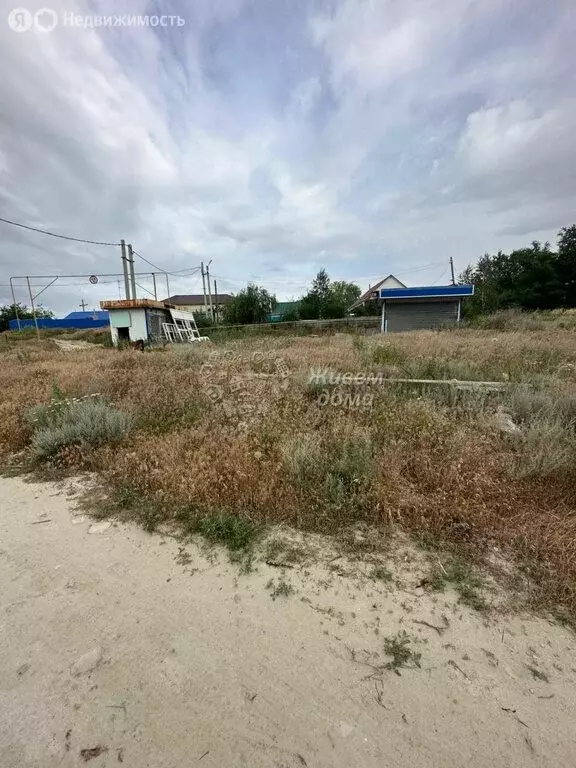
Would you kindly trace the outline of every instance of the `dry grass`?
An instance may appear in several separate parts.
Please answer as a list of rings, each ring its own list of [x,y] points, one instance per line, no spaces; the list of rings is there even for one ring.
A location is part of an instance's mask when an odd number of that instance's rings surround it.
[[[123,505],[131,507],[149,529],[164,521],[188,530],[210,530],[213,536],[229,536],[234,517],[258,529],[272,521],[332,534],[361,521],[380,528],[392,524],[479,557],[496,545],[528,568],[534,578],[533,599],[543,604],[560,603],[576,615],[576,384],[570,371],[576,363],[576,338],[572,331],[547,327],[543,330],[500,332],[470,329],[397,335],[388,339],[345,335],[254,339],[142,353],[96,347],[71,353],[58,351],[50,340],[0,347],[0,456],[6,464],[15,452],[31,448],[32,428],[24,416],[31,407],[50,402],[54,384],[69,398],[99,393],[132,421],[132,431],[121,443],[96,445],[80,440],[51,459],[54,465],[98,471]],[[327,368],[343,373],[380,372],[386,377],[483,379],[509,382],[504,392],[482,393],[450,389],[366,385],[374,395],[372,408],[319,406],[317,387],[307,385],[310,369]],[[493,418],[499,410],[509,415],[520,428],[516,435],[499,430]]]

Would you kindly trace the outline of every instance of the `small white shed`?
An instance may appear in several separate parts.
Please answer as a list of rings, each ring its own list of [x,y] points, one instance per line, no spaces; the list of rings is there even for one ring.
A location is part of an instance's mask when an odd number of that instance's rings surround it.
[[[101,301],[99,305],[109,313],[112,341],[115,346],[125,343],[163,344],[177,342],[190,342],[207,340],[198,331],[193,313],[177,310],[164,302],[150,299],[128,299],[122,300]]]

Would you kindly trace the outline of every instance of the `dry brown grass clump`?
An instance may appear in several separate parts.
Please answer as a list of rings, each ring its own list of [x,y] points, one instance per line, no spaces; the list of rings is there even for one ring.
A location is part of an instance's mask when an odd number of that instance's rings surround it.
[[[114,445],[90,445],[80,438],[52,458],[54,464],[97,470],[124,503],[140,509],[148,528],[162,520],[222,533],[238,518],[245,525],[284,523],[310,530],[334,533],[359,520],[375,526],[398,525],[419,535],[425,534],[477,556],[496,545],[533,573],[538,601],[561,602],[576,614],[576,384],[570,373],[576,362],[576,340],[571,330],[497,331],[468,330],[400,334],[388,338],[341,336],[264,338],[141,353],[101,348],[62,353],[50,341],[0,348],[0,458],[29,447],[34,431],[25,416],[32,406],[49,402],[56,385],[67,398],[98,394],[133,425],[127,438]],[[491,380],[506,383],[503,391],[481,392],[442,387],[376,383],[378,378]],[[309,383],[310,372],[321,369],[377,378],[371,383],[333,382],[325,388],[338,397],[319,400],[325,385]]]

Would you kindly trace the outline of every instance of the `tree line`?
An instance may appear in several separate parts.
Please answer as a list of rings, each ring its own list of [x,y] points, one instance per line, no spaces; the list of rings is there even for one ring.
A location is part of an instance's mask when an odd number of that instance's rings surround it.
[[[576,224],[562,228],[558,234],[557,249],[553,250],[550,244],[535,241],[528,247],[518,249],[507,254],[501,251],[494,255],[486,254],[480,258],[477,264],[468,266],[459,277],[459,283],[472,283],[475,287],[475,295],[465,303],[465,314],[470,317],[509,308],[517,308],[532,311],[576,307]]]
[[[345,281],[331,281],[324,267],[317,274],[309,291],[294,303],[293,308],[283,314],[282,320],[287,321],[322,319],[334,319],[344,317],[348,314],[349,307],[357,300],[362,291],[356,284]],[[250,283],[247,288],[239,292],[224,308],[223,319],[226,324],[266,323],[278,303],[275,295],[260,287]]]
[[[0,306],[0,333],[9,330],[9,324],[10,320],[15,320],[18,316],[21,320],[30,319],[34,317],[32,310],[21,304],[15,304]],[[36,307],[36,318],[53,318],[54,316],[52,312],[43,308],[42,306]]]

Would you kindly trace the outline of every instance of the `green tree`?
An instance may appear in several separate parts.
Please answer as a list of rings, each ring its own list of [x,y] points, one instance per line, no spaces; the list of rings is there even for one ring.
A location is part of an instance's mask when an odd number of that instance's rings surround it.
[[[9,321],[17,319],[16,309],[20,320],[29,319],[33,319],[33,313],[24,305],[18,303],[0,307],[0,333],[9,330]],[[53,313],[49,310],[45,310],[41,305],[36,308],[36,317],[50,319],[54,317]]]
[[[334,281],[330,283],[329,296],[329,301],[344,307],[346,311],[361,295],[361,289],[357,284],[345,281]]]
[[[576,260],[571,254],[571,243],[576,242],[576,234],[566,230],[564,260],[556,253],[551,250],[549,243],[542,244],[535,240],[529,247],[517,249],[508,254],[499,251],[496,255],[485,254],[476,265],[467,267],[459,278],[459,282],[472,282],[475,287],[475,296],[465,303],[465,311],[468,316],[514,307],[528,310],[547,309],[570,305],[571,267],[576,265]]]
[[[323,267],[317,274],[313,282],[310,293],[318,298],[321,306],[325,304],[328,300],[330,291],[330,279],[326,270]]]
[[[259,287],[254,284],[249,284],[246,289],[239,292],[224,308],[224,322],[228,324],[243,324],[262,323],[267,321],[269,313],[273,310],[276,304],[276,297],[263,288]]]
[[[558,243],[557,270],[558,279],[562,296],[562,306],[567,307],[576,307],[576,225],[562,228],[559,233]]]
[[[349,307],[361,294],[360,288],[353,283],[342,281],[331,282],[326,270],[322,268],[314,279],[311,290],[300,300],[298,307],[298,313],[301,319],[332,319],[346,316]]]

